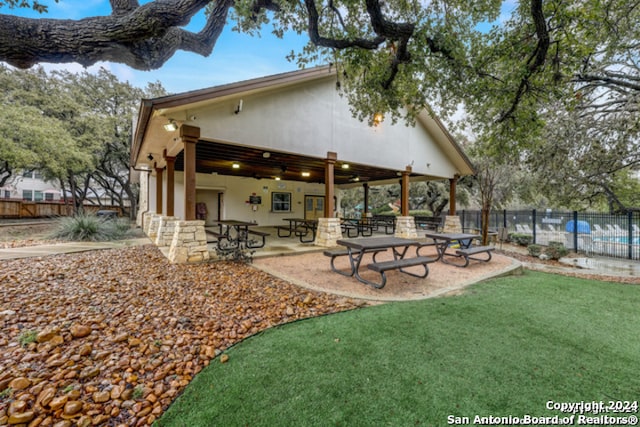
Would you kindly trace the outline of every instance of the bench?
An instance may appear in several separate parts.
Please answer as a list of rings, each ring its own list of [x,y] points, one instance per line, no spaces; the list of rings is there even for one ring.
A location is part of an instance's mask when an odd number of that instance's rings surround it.
[[[276,230],[277,228],[277,233],[278,237],[282,238],[286,237],[290,237],[292,232],[291,228],[288,226],[275,226]],[[283,233],[285,232],[288,234],[280,234]]]
[[[300,242],[305,243],[309,243],[314,241],[315,240],[316,228],[312,226],[299,226],[293,230],[294,234],[299,237]],[[304,237],[308,235],[310,230],[311,232],[311,238],[309,239],[304,239]]]
[[[223,233],[217,232],[205,229],[205,232],[207,236],[212,236],[216,239],[214,240],[209,240],[207,237],[207,243],[215,243],[219,241],[220,239],[228,237]]]
[[[396,222],[396,218],[389,216],[374,216],[373,219],[374,228],[377,232],[383,226],[385,234],[392,234],[395,232]]]
[[[491,253],[495,248],[492,246],[472,246],[465,249],[458,249],[456,252],[456,256],[462,257],[466,260],[464,264],[458,266],[465,267],[468,265],[470,260],[474,260],[484,262],[489,262],[492,256]],[[472,255],[480,254],[481,253],[485,253],[487,254],[486,258],[481,258],[473,257]]]
[[[254,230],[248,230],[248,234],[258,236],[262,238],[262,241],[255,244],[254,245],[254,240],[250,240],[248,238],[246,244],[247,248],[261,248],[265,246],[266,242],[266,237],[270,235],[270,234],[265,232]]]
[[[341,229],[343,233],[346,232],[348,237],[357,237],[358,233],[358,228],[355,224],[349,223],[342,223],[341,225]],[[355,230],[355,234],[350,233],[353,230]]]
[[[435,241],[431,240],[430,241],[422,242],[418,242],[420,243],[416,244],[417,247],[416,252],[418,256],[422,256],[422,254],[420,252],[421,249],[425,247],[436,246],[436,245]]]
[[[354,272],[352,267],[350,273],[344,272],[336,268],[334,264],[335,258],[342,256],[348,256],[350,252],[346,249],[335,249],[333,250],[326,250],[322,253],[326,256],[331,257],[330,265],[333,271],[342,275],[349,276],[353,276]],[[385,252],[387,249],[373,249],[369,250],[365,250],[365,253],[373,253],[373,261],[376,262],[376,255],[380,252]],[[361,252],[356,250],[352,250],[352,254],[358,254]]]
[[[421,256],[417,256],[419,257],[405,258],[377,263],[368,264],[368,269],[380,273],[381,277],[381,283],[376,283],[368,281],[366,282],[379,289],[384,287],[386,284],[386,271],[391,270],[398,269],[399,271],[412,276],[420,278],[426,278],[429,272],[428,263],[436,262],[436,258]],[[409,267],[418,266],[423,265],[425,272],[422,274],[418,274],[406,271],[403,269]]]
[[[415,215],[414,219],[416,227],[420,229],[429,230],[437,232],[442,226],[442,217],[416,216]]]

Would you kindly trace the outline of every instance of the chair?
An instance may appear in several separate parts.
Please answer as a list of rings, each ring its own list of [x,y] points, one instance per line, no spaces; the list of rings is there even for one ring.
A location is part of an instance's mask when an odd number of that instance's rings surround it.
[[[527,233],[526,232],[526,231],[522,225],[518,224],[515,225],[516,229],[516,232],[523,234]]]

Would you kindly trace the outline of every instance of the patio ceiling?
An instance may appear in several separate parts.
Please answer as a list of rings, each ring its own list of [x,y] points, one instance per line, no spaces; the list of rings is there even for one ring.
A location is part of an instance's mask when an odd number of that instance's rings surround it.
[[[274,179],[278,177],[284,180],[324,183],[324,159],[249,147],[201,140],[196,145],[196,173],[251,177],[259,179]],[[334,181],[336,185],[354,184],[367,182],[388,181],[396,181],[400,179],[398,171],[380,168],[348,162],[349,168],[345,169],[343,165],[348,163],[338,160],[334,170]],[[183,151],[176,157],[175,170],[184,171]],[[309,177],[302,176],[302,172],[309,172]],[[233,168],[234,163],[238,164],[239,168]]]

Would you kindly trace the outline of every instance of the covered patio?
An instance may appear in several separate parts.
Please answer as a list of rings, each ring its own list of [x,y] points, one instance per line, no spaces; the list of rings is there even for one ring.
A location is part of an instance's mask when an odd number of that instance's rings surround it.
[[[426,111],[419,112],[415,127],[387,123],[381,119],[372,127],[353,118],[346,102],[336,89],[337,74],[331,67],[325,66],[142,101],[132,145],[131,164],[140,173],[141,197],[138,223],[158,246],[164,247],[171,262],[200,262],[210,257],[204,228],[226,219],[245,221],[263,227],[279,226],[287,216],[318,220],[314,246],[332,247],[342,235],[337,209],[342,188],[363,186],[365,207],[371,186],[401,182],[402,191],[400,215],[397,219],[396,237],[417,237],[413,217],[409,216],[408,194],[411,181],[448,179],[450,186],[450,216],[455,219],[455,189],[457,178],[475,172],[467,157],[439,120]],[[271,235],[272,245],[278,246],[278,238]]]

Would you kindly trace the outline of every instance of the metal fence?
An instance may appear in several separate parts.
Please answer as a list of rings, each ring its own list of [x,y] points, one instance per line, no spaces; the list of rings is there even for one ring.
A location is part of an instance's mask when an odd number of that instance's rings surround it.
[[[611,214],[595,212],[557,211],[548,210],[544,211],[531,210],[525,211],[513,211],[504,210],[490,212],[489,228],[496,231],[506,229],[510,234],[514,233],[530,235],[533,243],[547,246],[552,241],[562,242],[568,249],[594,255],[640,260],[640,212],[632,211],[625,214]],[[479,229],[481,225],[481,211],[458,211],[464,230]]]

